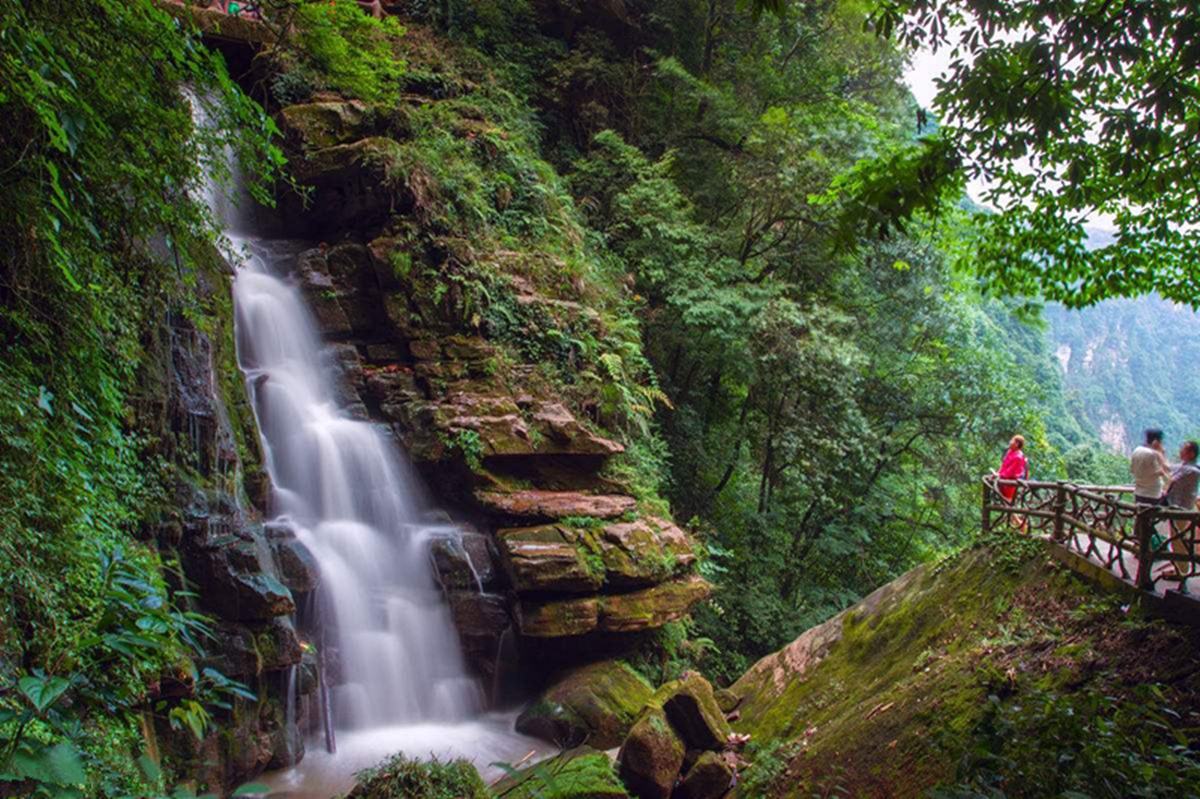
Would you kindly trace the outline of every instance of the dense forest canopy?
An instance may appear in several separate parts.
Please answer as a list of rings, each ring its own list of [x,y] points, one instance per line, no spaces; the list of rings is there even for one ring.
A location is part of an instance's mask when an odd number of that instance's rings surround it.
[[[953,200],[964,176],[986,182],[986,203],[1002,212],[975,220],[979,228],[977,268],[1000,292],[1039,294],[1077,308],[1107,297],[1157,292],[1165,298],[1195,306],[1198,291],[1195,283],[1197,198],[1191,175],[1196,169],[1195,133],[1200,122],[1196,77],[1200,56],[1200,31],[1190,4],[1171,2],[996,2],[906,0],[880,3],[869,15],[874,29],[912,47],[949,50],[952,59],[949,72],[938,80],[937,112],[941,126],[875,162],[862,165],[843,187],[850,202],[847,224],[883,228],[902,223],[916,210]],[[1100,218],[1110,219],[1117,233],[1113,242],[1101,248],[1089,248],[1085,225]]]
[[[1090,419],[1070,406],[1051,344],[1026,303],[1040,296],[1071,306],[1154,290],[1177,302],[1196,303],[1193,161],[1199,26],[1182,5],[1162,3],[905,3],[706,0],[445,0],[399,3],[406,25],[365,17],[353,0],[270,0],[298,34],[273,54],[270,79],[239,87],[197,31],[146,0],[0,0],[0,335],[5,355],[0,380],[0,677],[19,688],[0,691],[0,777],[49,795],[157,795],[172,776],[134,762],[142,713],[202,734],[215,712],[246,691],[215,670],[196,670],[207,627],[151,539],[178,472],[141,425],[158,389],[144,380],[146,365],[161,354],[149,330],[169,313],[194,318],[226,307],[197,300],[220,235],[198,197],[223,145],[234,144],[260,201],[290,189],[271,112],[314,96],[350,97],[386,114],[409,89],[459,84],[451,106],[412,111],[393,163],[421,177],[420,220],[454,256],[452,270],[417,274],[471,332],[514,349],[595,408],[594,425],[626,447],[611,476],[650,508],[667,508],[703,542],[703,570],[718,590],[693,616],[660,632],[640,666],[660,680],[696,667],[722,682],[908,568],[970,545],[978,534],[978,477],[995,466],[1011,434],[1023,432],[1038,477],[1120,481],[1125,465],[1105,455]],[[515,253],[541,270],[522,277],[568,296],[580,282],[609,335],[588,338],[519,311],[502,259]],[[936,129],[900,79],[911,46],[952,46],[962,52],[938,99]],[[1113,216],[1119,229],[1113,244],[1088,251],[1081,227],[1094,212]],[[965,176],[990,180],[995,215],[963,209]],[[195,683],[188,698],[151,696],[147,686],[169,672]],[[198,127],[184,85],[211,119]]]

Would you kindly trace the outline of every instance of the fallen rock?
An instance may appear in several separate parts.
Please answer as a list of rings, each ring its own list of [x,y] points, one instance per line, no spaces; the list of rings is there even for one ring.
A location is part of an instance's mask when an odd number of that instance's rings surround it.
[[[646,710],[631,729],[618,754],[619,775],[629,790],[640,799],[669,799],[683,763],[685,747],[669,723],[663,710],[652,706]]]
[[[681,799],[719,799],[727,793],[733,784],[734,774],[732,769],[721,755],[715,752],[704,752],[686,773],[676,794]]]
[[[601,750],[619,746],[631,728],[639,713],[649,702],[653,695],[652,687],[624,662],[609,659],[570,671],[559,679],[519,716],[516,723],[517,730],[567,748],[586,744]]]
[[[656,694],[656,700],[660,702],[668,719],[689,749],[716,751],[724,749],[727,739],[732,731],[715,699],[711,684],[696,672],[690,672],[682,678],[662,686]]]

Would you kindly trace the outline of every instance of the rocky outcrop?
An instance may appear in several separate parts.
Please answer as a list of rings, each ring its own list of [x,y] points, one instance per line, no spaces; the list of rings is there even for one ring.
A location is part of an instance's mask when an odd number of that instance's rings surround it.
[[[643,707],[652,699],[653,691],[643,678],[622,661],[608,660],[571,670],[556,681],[517,718],[516,727],[518,731],[552,742],[564,748],[586,745],[599,749],[608,749],[620,745]]]
[[[317,587],[320,576],[313,558],[289,527],[263,524],[258,511],[265,503],[256,453],[257,438],[233,353],[232,308],[214,287],[223,284],[228,266],[214,256],[211,274],[202,275],[197,290],[211,308],[205,333],[180,313],[169,316],[143,379],[156,388],[147,395],[161,397],[161,404],[139,406],[139,425],[157,432],[157,456],[176,465],[175,502],[155,528],[160,549],[177,557],[185,581],[174,586],[194,592],[195,609],[213,617],[212,636],[201,641],[206,653],[197,670],[213,669],[248,688],[256,698],[232,697],[227,708],[216,710],[210,732],[198,740],[190,731],[171,729],[166,712],[156,713],[156,733],[162,752],[179,769],[213,792],[225,792],[269,767],[287,766],[302,757],[304,735],[316,687],[316,653],[290,621],[298,600]],[[168,703],[190,696],[195,685],[181,682],[159,700]]]
[[[404,107],[385,112],[359,103],[324,100],[286,107],[276,115],[300,181],[312,190],[308,206],[284,209],[306,236],[339,234],[337,243],[320,245],[297,255],[293,271],[344,374],[339,397],[355,415],[380,422],[402,443],[443,507],[453,508],[463,535],[435,541],[431,557],[474,669],[486,678],[495,675],[497,655],[511,637],[526,656],[527,672],[548,677],[570,660],[584,660],[635,643],[638,635],[680,618],[709,594],[708,584],[695,573],[696,556],[690,536],[668,519],[643,513],[636,499],[604,475],[606,462],[625,450],[615,436],[596,425],[594,411],[544,374],[544,364],[522,362],[512,344],[488,338],[488,329],[462,313],[463,299],[449,276],[457,260],[472,257],[463,244],[433,231],[420,209],[423,186],[417,170],[403,162],[403,143],[409,135]],[[579,303],[542,297],[513,276],[515,303],[538,313],[565,315],[603,337],[600,318]]]

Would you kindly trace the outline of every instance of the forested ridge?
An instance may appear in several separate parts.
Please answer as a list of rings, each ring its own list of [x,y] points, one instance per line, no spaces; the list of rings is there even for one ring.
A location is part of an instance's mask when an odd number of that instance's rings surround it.
[[[996,467],[1012,434],[1023,433],[1036,477],[1106,483],[1125,479],[1125,462],[1106,455],[1089,392],[1055,350],[1073,323],[1058,309],[1039,319],[1039,291],[1060,300],[1158,288],[1179,295],[1189,281],[1146,277],[1096,286],[1077,271],[1094,265],[1063,232],[1066,277],[996,259],[997,227],[1030,252],[1048,247],[1046,226],[972,213],[940,129],[901,80],[916,35],[887,22],[898,7],[855,0],[749,4],[731,0],[407,0],[377,20],[351,0],[267,0],[254,48],[203,32],[196,17],[152,0],[0,0],[0,564],[0,795],[165,796],[175,789],[229,791],[206,771],[251,726],[274,750],[225,772],[241,778],[297,762],[276,678],[316,660],[317,639],[278,620],[297,610],[287,567],[256,595],[279,600],[262,616],[228,618],[192,564],[224,548],[258,564],[252,536],[222,535],[209,516],[270,530],[267,471],[235,351],[229,243],[204,198],[208,181],[229,183],[228,146],[261,213],[328,259],[331,282],[294,270],[345,362],[359,361],[363,416],[398,413],[393,435],[411,449],[436,498],[478,502],[481,491],[540,497],[544,489],[621,500],[618,511],[494,512],[496,541],[531,518],[588,543],[576,566],[608,610],[634,589],[712,584],[678,610],[627,622],[640,636],[619,656],[654,688],[699,672],[718,687],[733,684],[756,662],[918,565],[943,562],[979,545],[979,477]],[[1045,714],[1032,718],[1004,704],[1004,680],[989,672],[962,695],[997,704],[984,718],[965,711],[930,778],[952,796],[1038,796],[1024,768],[1039,752],[1010,742],[1044,736],[1074,710],[1070,679],[1033,676]],[[1126,716],[1099,736],[1115,750],[1142,740],[1111,780],[1116,797],[1136,775],[1159,787],[1196,768],[1169,695],[1151,733]],[[1066,629],[1062,658],[1119,648],[1095,629],[1120,615],[1056,581],[1053,621],[1016,643],[1036,652]],[[598,531],[673,531],[689,543],[613,580]],[[792,744],[763,739],[747,756],[764,764],[745,796],[786,795]],[[516,631],[549,587],[521,596],[517,568],[505,560]],[[562,652],[529,648],[519,662],[547,683]],[[1040,557],[1007,533],[983,541],[1033,569]],[[963,754],[990,735],[1012,747],[1004,763]],[[1113,698],[1089,685],[1082,714],[1099,726]],[[1161,423],[1190,434],[1188,409],[1170,397]],[[975,602],[963,619],[990,612],[959,566],[952,583]],[[352,309],[379,306],[399,345]],[[393,795],[482,796],[474,778],[445,791]],[[397,761],[391,779],[442,780]],[[1020,593],[1016,625],[1037,617],[1036,602]],[[938,660],[936,635],[904,664]],[[990,637],[969,651],[1010,651]],[[1125,251],[1150,234],[1131,224]],[[476,428],[442,427],[476,413]],[[1026,590],[1006,577],[997,591]]]

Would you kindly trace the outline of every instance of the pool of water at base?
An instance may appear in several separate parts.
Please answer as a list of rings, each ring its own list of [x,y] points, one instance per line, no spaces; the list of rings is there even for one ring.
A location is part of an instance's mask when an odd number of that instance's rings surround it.
[[[515,713],[492,713],[462,723],[424,723],[337,732],[337,754],[328,753],[320,739],[309,740],[305,757],[295,766],[264,774],[253,782],[267,787],[267,793],[258,795],[273,799],[327,799],[344,794],[353,787],[355,774],[401,752],[415,759],[437,758],[443,761],[462,757],[470,760],[477,768],[485,782],[490,783],[503,776],[503,770],[493,764],[528,765],[555,753],[554,748],[542,741],[514,732]]]

